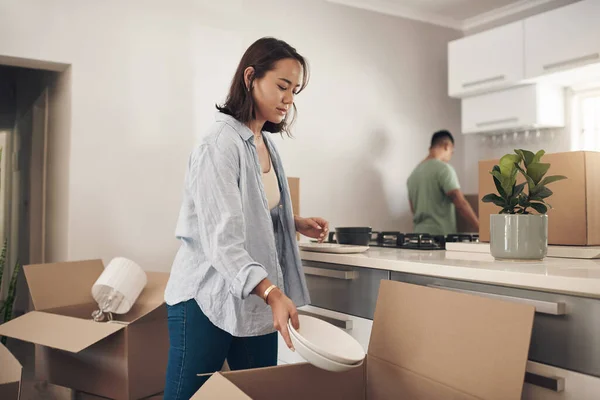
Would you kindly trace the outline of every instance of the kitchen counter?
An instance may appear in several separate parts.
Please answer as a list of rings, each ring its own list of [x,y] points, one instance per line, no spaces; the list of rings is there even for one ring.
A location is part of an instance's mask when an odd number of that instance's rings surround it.
[[[600,298],[600,260],[546,258],[542,261],[497,261],[490,254],[444,251],[407,250],[387,248],[371,247],[367,252],[355,254],[338,254],[301,251],[302,260],[345,265],[402,272],[415,274],[523,288],[588,297]]]

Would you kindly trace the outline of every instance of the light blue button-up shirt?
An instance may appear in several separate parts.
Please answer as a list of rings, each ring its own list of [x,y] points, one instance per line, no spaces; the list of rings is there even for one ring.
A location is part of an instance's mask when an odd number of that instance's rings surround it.
[[[278,212],[272,213],[269,209],[262,181],[262,174],[252,132],[249,128],[229,115],[219,113],[208,134],[190,156],[185,181],[184,196],[175,233],[182,244],[175,258],[165,294],[165,300],[170,306],[194,298],[211,323],[235,336],[256,336],[274,332],[271,310],[260,297],[249,294],[266,277],[280,287],[298,307],[310,302],[297,245],[294,219],[287,180],[280,157],[267,131],[263,133],[281,189],[281,198]]]

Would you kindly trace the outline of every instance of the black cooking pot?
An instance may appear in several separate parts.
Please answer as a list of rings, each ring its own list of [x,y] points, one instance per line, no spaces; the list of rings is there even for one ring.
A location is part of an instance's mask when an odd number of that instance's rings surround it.
[[[335,241],[339,244],[358,245],[363,246],[367,246],[371,239],[372,235],[372,231],[371,227],[337,227],[334,232],[330,232],[329,237],[329,242]]]

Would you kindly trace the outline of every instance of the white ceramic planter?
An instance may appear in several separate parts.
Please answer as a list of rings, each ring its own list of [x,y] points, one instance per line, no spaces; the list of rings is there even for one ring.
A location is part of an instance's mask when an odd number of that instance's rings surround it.
[[[530,215],[508,214],[492,214],[490,217],[490,247],[492,256],[498,259],[541,260],[546,256],[548,247],[548,240],[547,215]]]

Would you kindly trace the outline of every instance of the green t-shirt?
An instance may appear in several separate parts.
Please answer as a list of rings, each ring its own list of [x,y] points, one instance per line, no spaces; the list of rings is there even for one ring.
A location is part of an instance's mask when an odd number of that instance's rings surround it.
[[[436,159],[431,159],[421,163],[414,169],[407,182],[409,198],[414,208],[414,232],[441,235],[456,233],[456,218],[454,205],[447,193],[460,187],[457,175],[453,167],[447,163]]]

